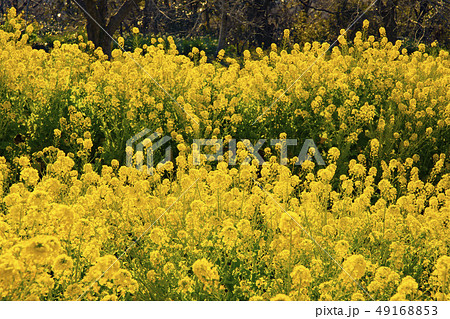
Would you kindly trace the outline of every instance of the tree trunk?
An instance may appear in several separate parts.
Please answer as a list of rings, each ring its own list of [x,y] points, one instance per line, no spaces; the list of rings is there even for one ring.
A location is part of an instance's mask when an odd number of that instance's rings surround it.
[[[224,6],[223,7],[222,5],[221,21],[219,35],[218,43],[216,51],[216,55],[217,55],[219,51],[223,49],[225,47],[228,30],[228,15]],[[223,2],[221,3],[224,5]]]
[[[386,30],[386,34],[388,39],[392,42],[396,41],[398,36],[397,32],[396,13],[396,8],[398,4],[398,0],[387,0],[385,5],[384,0],[379,0],[378,5],[379,11],[384,25],[383,26]]]
[[[211,29],[210,26],[210,9],[207,7],[204,11],[204,15],[206,28],[205,32],[208,33],[209,33]]]
[[[270,12],[270,0],[260,0],[254,2],[250,8],[248,15],[249,19],[253,24],[258,26],[253,27],[252,33],[254,34],[254,38],[255,44],[261,47],[266,48],[270,46],[273,41],[274,26],[269,22]]]
[[[128,0],[124,2],[117,12],[108,19],[108,7],[107,0],[79,0],[78,2],[87,20],[86,25],[88,40],[92,41],[96,47],[102,47],[103,53],[111,57],[112,45],[112,37],[119,27],[121,23],[128,15],[132,8],[132,0]]]
[[[337,11],[336,19],[337,25],[336,25],[338,33],[339,33],[340,29],[345,28],[348,24],[348,0],[345,0],[340,3],[339,3]]]
[[[421,0],[420,2],[419,15],[417,19],[417,21],[420,25],[423,22],[426,15],[429,11],[428,6],[429,5],[428,0]]]
[[[274,31],[274,25],[270,24],[269,22],[270,4],[271,4],[269,0],[265,0],[263,3],[263,7],[261,9],[263,10],[264,18],[264,34],[263,41],[264,45],[266,48],[270,46],[274,41],[273,33]]]
[[[145,0],[145,4],[143,12],[143,26],[144,30],[143,30],[145,34],[155,33],[156,34],[157,33],[155,19],[156,19],[156,15],[155,14],[156,10],[154,0]]]

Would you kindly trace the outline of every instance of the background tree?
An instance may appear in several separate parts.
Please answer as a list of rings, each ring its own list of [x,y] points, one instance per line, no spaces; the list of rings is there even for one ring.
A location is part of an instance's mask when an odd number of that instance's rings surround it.
[[[133,0],[127,0],[121,3],[117,10],[113,13],[114,6],[113,1],[103,0],[73,0],[82,10],[87,22],[86,23],[86,30],[88,39],[94,43],[97,47],[101,47],[104,53],[110,56],[112,47],[112,41],[111,37],[118,29],[121,24],[132,10],[135,4]]]
[[[250,47],[267,47],[281,38],[284,29],[290,29],[292,42],[321,41],[333,42],[341,29],[346,28],[369,7],[374,0],[1,0],[0,10],[4,13],[6,8],[13,6],[20,12],[39,22],[42,27],[41,34],[72,32],[84,29],[88,38],[97,46],[101,46],[107,55],[111,52],[111,40],[108,34],[115,36],[117,31],[123,34],[130,31],[133,26],[138,26],[145,37],[173,35],[175,39],[200,39],[211,38],[216,40],[215,52],[225,48],[233,48],[237,54]],[[381,26],[385,27],[388,38],[393,42],[398,39],[405,40],[406,46],[416,46],[421,42],[430,43],[436,40],[443,46],[450,47],[450,0],[378,0],[364,16],[349,31],[361,29],[362,20],[367,19],[371,21],[369,33],[376,34]]]

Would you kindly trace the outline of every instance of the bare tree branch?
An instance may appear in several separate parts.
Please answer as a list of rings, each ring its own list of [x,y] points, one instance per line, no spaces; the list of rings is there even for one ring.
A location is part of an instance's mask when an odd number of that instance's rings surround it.
[[[338,12],[334,12],[326,9],[320,8],[316,8],[318,7],[313,6],[307,2],[303,0],[298,0],[302,5],[308,8],[312,9],[316,11],[324,12],[335,15]]]
[[[117,12],[110,19],[106,29],[111,34],[113,34],[118,28],[120,24],[128,15],[131,11],[133,6],[132,5],[134,1],[132,0],[126,0],[128,1],[124,2]]]

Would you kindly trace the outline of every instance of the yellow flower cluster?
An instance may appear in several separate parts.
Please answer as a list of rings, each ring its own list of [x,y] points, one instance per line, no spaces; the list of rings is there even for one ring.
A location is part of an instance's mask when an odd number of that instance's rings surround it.
[[[0,77],[3,93],[0,102],[0,139],[11,142],[0,158],[0,300],[371,300],[450,300],[450,265],[449,258],[450,180],[448,161],[448,127],[450,123],[449,54],[443,50],[431,56],[424,47],[409,54],[400,42],[389,43],[382,28],[379,37],[367,36],[368,21],[351,42],[343,29],[337,46],[332,48],[326,43],[294,44],[289,53],[273,44],[268,53],[258,48],[255,55],[247,50],[241,60],[227,58],[222,50],[215,61],[210,64],[204,52],[195,47],[189,56],[180,56],[172,38],[152,40],[150,45],[125,53],[116,48],[109,59],[91,43],[67,44],[55,43],[51,53],[33,49],[27,44],[31,30],[10,10],[5,27],[0,28]],[[126,152],[138,159],[151,150],[151,141],[145,140],[146,149],[134,155],[132,146],[125,150],[126,140],[145,127],[173,139],[173,160],[156,166],[152,174],[120,163]],[[273,148],[263,146],[266,162],[260,164],[244,142],[237,142],[237,166],[229,167],[230,152],[226,152],[212,165],[206,152],[214,153],[222,136],[229,147],[234,136],[281,137]],[[283,166],[276,157],[289,138],[298,138],[309,133],[320,139],[320,150],[327,165],[319,167],[312,160],[296,167],[297,157],[288,156]],[[188,141],[194,138],[211,138],[200,154]],[[16,131],[25,126],[27,135],[24,142]],[[286,29],[283,37],[287,43],[291,35]],[[249,125],[263,113],[254,128]]]
[[[368,21],[363,24],[364,32],[356,32],[353,46],[347,45],[348,35],[343,32],[340,37],[341,46],[331,48],[329,44],[316,42],[293,45],[289,52],[273,45],[267,54],[259,47],[255,55],[245,50],[242,60],[226,58],[224,51],[220,51],[217,60],[226,59],[228,68],[209,60],[203,51],[193,47],[191,57],[179,55],[173,37],[153,39],[150,44],[131,52],[113,51],[111,61],[98,49],[94,49],[81,38],[78,44],[55,43],[53,51],[33,50],[27,43],[32,28],[25,27],[25,22],[11,10],[0,33],[0,64],[5,91],[10,98],[0,103],[0,137],[16,136],[15,128],[25,124],[30,135],[28,143],[35,146],[33,151],[40,151],[50,143],[85,159],[97,155],[109,160],[123,156],[123,146],[127,139],[146,127],[171,137],[178,142],[198,138],[220,138],[227,135],[249,137],[256,127],[258,136],[279,136],[282,122],[289,139],[307,135],[315,140],[320,130],[326,148],[337,147],[346,161],[351,155],[358,156],[349,147],[359,149],[378,166],[381,157],[387,160],[400,156],[403,160],[424,149],[428,157],[444,151],[444,138],[450,124],[449,94],[447,80],[450,73],[448,52],[434,50],[434,56],[426,52],[434,48],[408,53],[400,41],[394,43],[388,42],[383,28],[377,37],[367,35]],[[32,116],[25,119],[23,106],[32,102]],[[26,172],[23,176],[33,185],[35,178]],[[14,154],[16,146],[12,143],[10,153]],[[289,30],[285,30],[284,38],[289,39]],[[18,28],[10,28],[11,19]],[[257,125],[248,125],[258,118]],[[134,35],[140,32],[137,28],[133,28]],[[123,37],[117,42],[123,46]]]
[[[192,270],[200,282],[209,287],[214,285],[214,284],[218,282],[219,278],[219,276],[216,267],[212,267],[214,266],[204,258],[200,260],[197,260],[192,266]]]
[[[370,296],[382,300],[445,300],[449,292],[448,224],[450,201],[450,174],[443,175],[433,187],[429,182],[420,187],[412,187],[419,181],[413,167],[399,161],[386,164],[384,183],[374,184],[374,171],[361,156],[358,163],[350,163],[339,193],[331,187],[336,149],[327,167],[316,171],[303,171],[296,175],[278,162],[266,163],[260,168],[252,164],[230,169],[224,164],[215,171],[190,164],[169,180],[163,171],[152,174],[113,163],[104,167],[99,175],[86,163],[82,174],[72,174],[73,161],[63,151],[57,150],[49,171],[32,185],[24,179],[15,183],[0,197],[4,213],[0,215],[1,242],[0,263],[0,292],[3,299],[116,300],[144,299],[161,300],[226,300],[230,299],[259,300],[370,300]],[[21,173],[30,169],[30,160],[24,157],[19,159]],[[0,157],[4,172],[9,163]],[[404,177],[404,187],[394,188]],[[394,197],[388,189],[399,189]]]

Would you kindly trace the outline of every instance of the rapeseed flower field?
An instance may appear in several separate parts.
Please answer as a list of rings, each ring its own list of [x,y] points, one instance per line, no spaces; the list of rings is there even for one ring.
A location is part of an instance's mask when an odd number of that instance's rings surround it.
[[[0,33],[0,300],[450,300],[450,173],[448,160],[450,140],[450,53],[435,46],[420,45],[413,53],[402,47],[401,41],[389,42],[382,27],[377,35],[367,34],[368,23],[351,38],[343,31],[337,46],[316,42],[301,45],[290,42],[289,32],[285,32],[282,47],[273,44],[270,50],[245,51],[241,59],[227,58],[222,51],[214,61],[194,47],[189,56],[180,56],[172,38],[157,39],[128,53],[115,48],[110,59],[81,36],[78,44],[54,43],[51,52],[34,49],[27,43],[35,30],[11,9]],[[145,128],[172,138],[173,160],[157,165],[152,173],[125,164],[126,141]],[[206,154],[195,164],[192,140],[200,138],[224,141],[225,146],[233,139],[280,139],[276,144],[263,146],[260,152],[265,161],[261,163],[243,141],[237,142],[236,165],[229,165],[230,150],[211,162]],[[326,165],[308,161],[296,166],[298,148],[281,158],[280,151],[287,138],[314,139]],[[201,152],[213,151],[215,143],[209,144]]]

